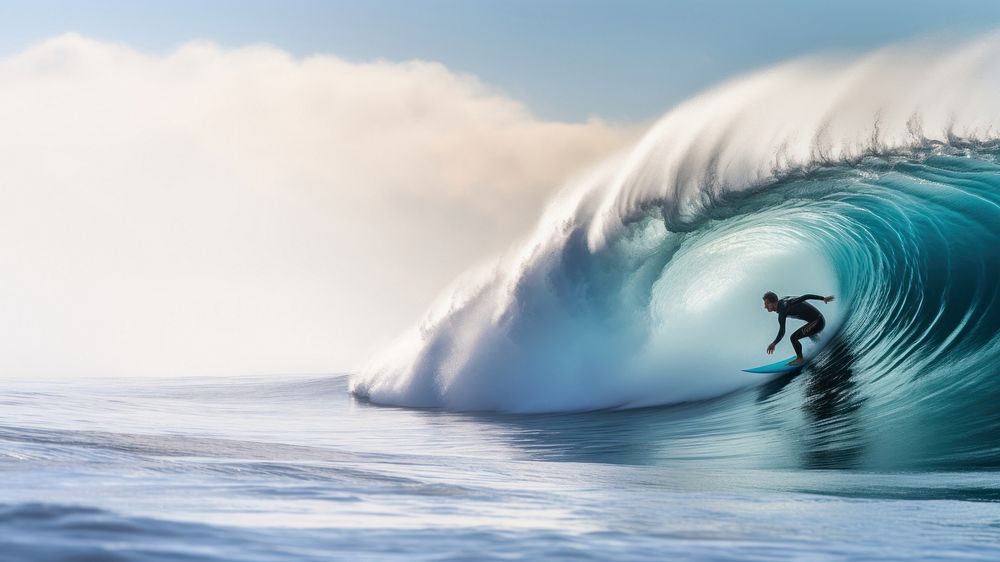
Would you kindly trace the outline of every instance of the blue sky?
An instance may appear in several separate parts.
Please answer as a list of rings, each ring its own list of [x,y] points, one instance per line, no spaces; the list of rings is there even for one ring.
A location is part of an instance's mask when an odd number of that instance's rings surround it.
[[[46,0],[33,2],[0,2],[0,53],[15,52],[32,42],[68,31],[161,53],[191,39],[209,39],[227,47],[266,42],[300,55],[329,53],[357,61],[384,58],[391,60],[423,59],[439,61],[454,70],[470,73],[526,104],[540,117],[580,121],[591,114],[615,121],[636,121],[651,118],[697,91],[739,73],[804,54],[833,51],[863,51],[908,38],[939,35],[963,37],[1000,27],[1000,2],[969,0],[945,3],[928,1],[902,2],[841,1],[835,4],[797,1],[742,2],[721,0],[600,2],[588,0],[456,0],[282,1],[240,0],[141,2],[118,0],[79,2]]]

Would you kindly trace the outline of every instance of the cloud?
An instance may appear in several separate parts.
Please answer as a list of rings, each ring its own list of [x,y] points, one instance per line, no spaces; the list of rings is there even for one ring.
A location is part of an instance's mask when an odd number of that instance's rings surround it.
[[[298,59],[267,45],[231,50],[202,42],[187,43],[166,56],[151,56],[123,46],[65,34],[0,60],[0,376],[192,374],[222,373],[313,372],[355,368],[379,342],[395,337],[432,299],[444,283],[486,254],[498,252],[532,224],[546,199],[569,176],[619,148],[631,134],[625,129],[593,119],[585,123],[548,122],[535,117],[522,105],[478,81],[430,61],[354,63],[326,55]]]

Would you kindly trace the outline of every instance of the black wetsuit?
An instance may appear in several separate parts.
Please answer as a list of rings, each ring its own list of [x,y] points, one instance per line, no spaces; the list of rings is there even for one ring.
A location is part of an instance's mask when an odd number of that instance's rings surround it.
[[[779,331],[772,345],[776,345],[783,338],[785,331],[785,324],[787,316],[806,321],[806,325],[802,326],[791,335],[790,339],[797,356],[802,357],[802,348],[799,340],[804,337],[816,335],[825,328],[825,319],[818,309],[804,301],[809,300],[824,300],[824,297],[813,294],[808,294],[797,297],[785,297],[779,300],[777,307],[779,327]]]

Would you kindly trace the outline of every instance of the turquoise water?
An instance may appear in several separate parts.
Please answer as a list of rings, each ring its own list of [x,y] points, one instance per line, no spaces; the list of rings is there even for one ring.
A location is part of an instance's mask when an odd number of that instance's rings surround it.
[[[421,323],[421,331],[396,352],[351,380],[355,394],[381,404],[524,413],[647,407],[710,399],[760,384],[740,370],[774,361],[762,352],[776,332],[775,316],[761,310],[761,295],[770,289],[781,295],[836,294],[835,303],[818,305],[829,321],[826,331],[805,351],[824,380],[843,380],[844,399],[879,416],[874,424],[888,434],[860,464],[869,468],[958,468],[996,466],[999,456],[996,369],[1000,320],[1000,167],[993,144],[932,144],[796,170],[766,183],[706,198],[703,211],[683,219],[669,216],[677,206],[655,198],[629,215],[606,244],[594,248],[590,218],[547,235],[526,257],[464,295],[452,296],[443,312]],[[786,339],[775,353],[787,357],[792,350]]]

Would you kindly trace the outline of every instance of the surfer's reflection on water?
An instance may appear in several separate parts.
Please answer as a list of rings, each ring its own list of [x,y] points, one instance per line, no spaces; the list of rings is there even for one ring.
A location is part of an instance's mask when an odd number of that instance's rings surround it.
[[[859,412],[864,400],[853,378],[855,357],[847,345],[838,338],[802,373],[806,378],[803,407],[807,420],[803,437],[803,460],[806,468],[851,468],[858,466],[864,451],[864,437]]]
[[[796,404],[801,402],[801,409],[805,415],[804,424],[795,430],[798,434],[797,440],[802,448],[801,459],[804,468],[850,468],[859,466],[865,448],[859,410],[864,401],[854,377],[855,355],[839,336],[833,340],[814,361],[810,362],[802,371],[785,374],[761,386],[757,392],[756,404],[782,404],[782,400],[793,400]],[[781,392],[794,381],[802,381],[802,396],[796,392],[786,395]],[[785,409],[778,405],[778,411]]]

